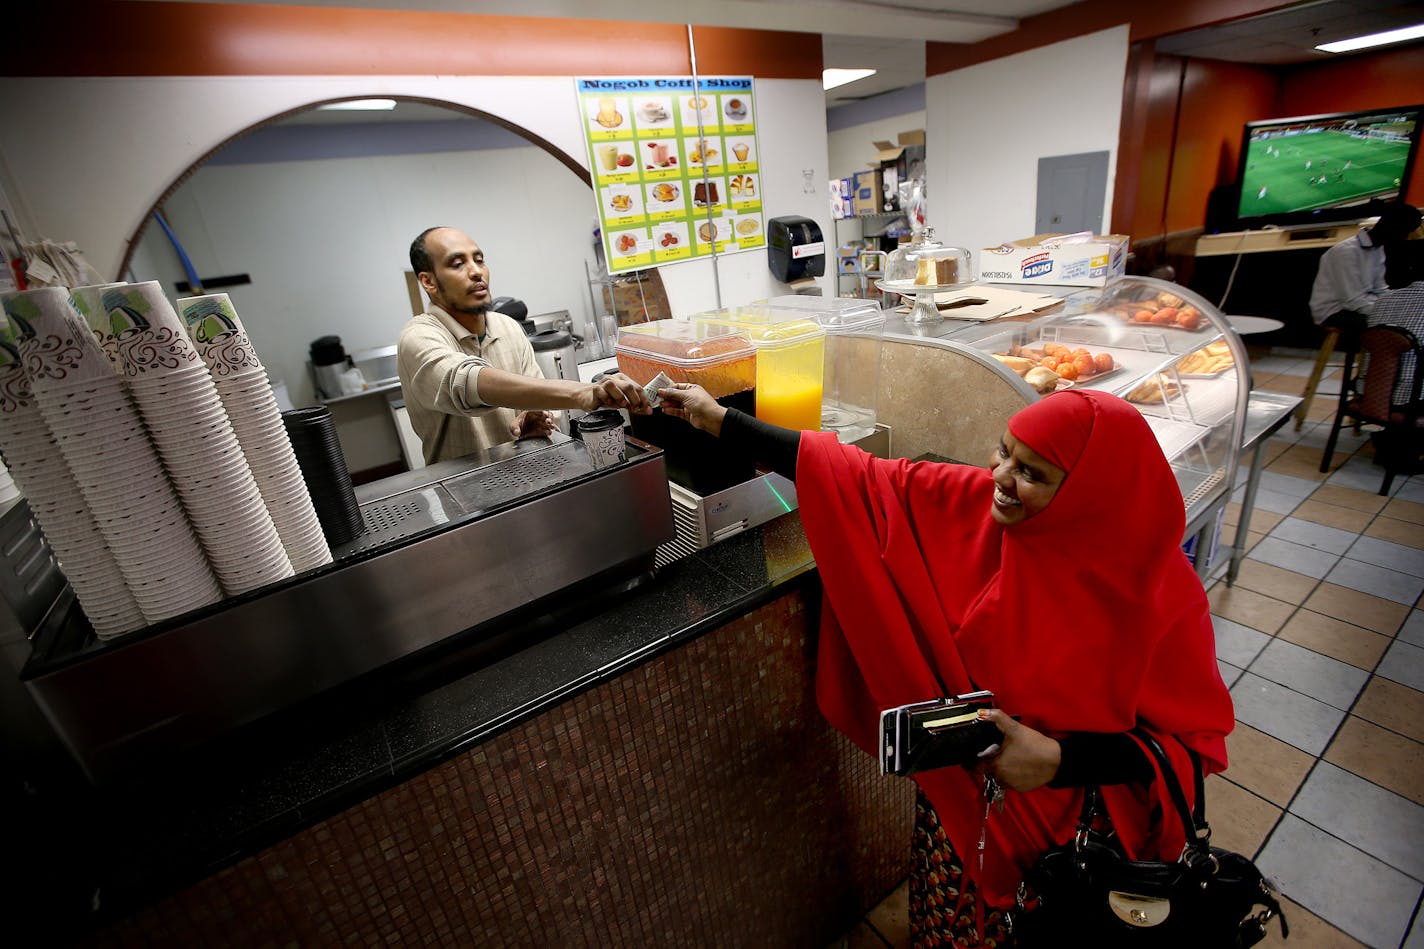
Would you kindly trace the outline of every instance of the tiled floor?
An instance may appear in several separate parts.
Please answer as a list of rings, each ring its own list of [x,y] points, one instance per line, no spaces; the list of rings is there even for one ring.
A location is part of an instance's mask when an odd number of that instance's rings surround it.
[[[1266,464],[1248,534],[1250,550],[1233,588],[1220,579],[1208,583],[1221,671],[1236,703],[1237,727],[1228,740],[1230,769],[1208,780],[1208,811],[1216,844],[1249,854],[1286,894],[1292,946],[1424,949],[1424,919],[1419,918],[1424,878],[1424,476],[1396,478],[1388,499],[1377,494],[1384,472],[1373,464],[1367,439],[1344,430],[1328,476],[1317,471],[1329,430],[1334,398],[1317,398],[1301,433],[1290,422],[1264,447]],[[837,944],[847,949],[908,946],[906,892],[903,884]],[[1310,365],[1301,353],[1260,356],[1253,364],[1257,388],[1299,394]],[[1241,510],[1236,502],[1228,507],[1222,544],[1234,537]],[[1283,944],[1275,931],[1264,945]]]

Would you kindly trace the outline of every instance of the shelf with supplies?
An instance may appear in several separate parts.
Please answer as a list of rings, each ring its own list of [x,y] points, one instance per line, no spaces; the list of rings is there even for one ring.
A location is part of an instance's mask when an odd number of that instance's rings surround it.
[[[884,238],[896,238],[901,232],[908,234],[908,218],[905,212],[898,210],[833,219],[836,254],[837,285],[858,297],[884,302],[883,295],[873,282],[883,276],[883,258],[888,249],[883,243]],[[851,244],[859,245],[866,241],[874,241],[873,247],[856,247],[853,256],[854,269],[844,269],[843,257]],[[862,261],[862,254],[878,254],[882,262],[881,266],[865,267]],[[858,224],[858,232],[847,230],[846,237],[842,237],[842,225]]]

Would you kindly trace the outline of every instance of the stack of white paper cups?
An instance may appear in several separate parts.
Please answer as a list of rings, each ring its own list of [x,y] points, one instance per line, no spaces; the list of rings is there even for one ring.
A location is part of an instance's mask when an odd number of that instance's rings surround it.
[[[219,396],[294,570],[299,573],[332,562],[332,557],[266,374],[227,294],[220,293],[179,299],[176,304],[189,334],[209,370]]]
[[[236,595],[293,575],[293,570],[207,369],[177,315],[154,281],[105,290],[102,299],[107,322],[97,329],[114,335],[127,386],[225,593]]]
[[[62,288],[48,288],[17,293],[3,303],[41,413],[146,622],[155,623],[221,600],[218,584],[140,420],[108,362]]]
[[[45,534],[81,606],[99,638],[106,639],[142,628],[146,622],[97,526],[73,476],[38,408],[7,321],[0,320],[0,445],[14,477],[26,495],[32,513]]]

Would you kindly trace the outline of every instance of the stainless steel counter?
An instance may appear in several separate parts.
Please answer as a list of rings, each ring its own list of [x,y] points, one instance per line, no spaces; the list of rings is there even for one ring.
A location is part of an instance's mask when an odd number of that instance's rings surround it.
[[[73,609],[38,641],[22,677],[78,760],[94,779],[153,754],[172,752],[353,679],[595,576],[632,576],[652,570],[654,549],[674,534],[662,451],[630,442],[627,462],[595,471],[582,442],[557,435],[519,442],[368,485],[358,493],[367,532],[334,550],[335,564],[106,644],[85,636]]]

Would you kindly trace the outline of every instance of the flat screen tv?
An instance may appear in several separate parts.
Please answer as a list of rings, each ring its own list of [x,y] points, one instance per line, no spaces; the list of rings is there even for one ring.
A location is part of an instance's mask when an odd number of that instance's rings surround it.
[[[1245,125],[1237,179],[1240,189],[1236,216],[1238,228],[1336,222],[1374,216],[1380,205],[1400,198],[1407,186],[1420,141],[1422,105],[1360,112],[1295,117],[1252,122]]]

